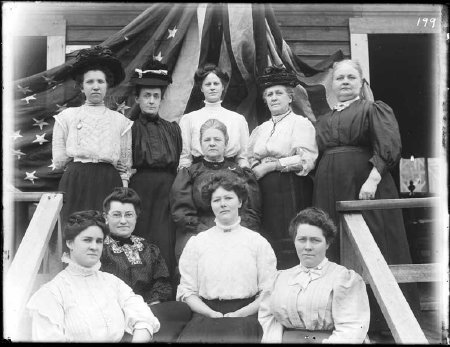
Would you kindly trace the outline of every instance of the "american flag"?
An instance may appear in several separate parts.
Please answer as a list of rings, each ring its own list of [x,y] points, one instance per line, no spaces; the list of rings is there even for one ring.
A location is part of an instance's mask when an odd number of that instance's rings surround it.
[[[269,4],[190,4],[158,3],[151,6],[126,26],[101,44],[110,48],[121,61],[126,73],[126,78],[121,84],[109,90],[105,100],[106,106],[121,112],[132,119],[137,112],[131,87],[128,82],[135,69],[142,66],[144,62],[153,57],[167,64],[172,73],[173,83],[168,87],[159,114],[167,120],[178,120],[185,113],[201,108],[203,96],[194,85],[193,75],[196,69],[207,62],[215,63],[230,75],[230,82],[224,95],[223,106],[244,115],[248,121],[250,130],[270,117],[255,83],[256,77],[269,65],[283,63],[288,70],[295,71],[302,83],[296,87],[293,108],[295,112],[314,120],[329,110],[334,101],[327,91],[330,87],[330,68],[334,61],[343,60],[343,53],[338,51],[327,59],[314,67],[308,65],[295,55],[283,38],[272,9]],[[14,133],[9,135],[13,142],[14,170],[14,186],[23,191],[56,191],[62,171],[56,170],[52,162],[51,145],[54,116],[67,107],[79,106],[82,102],[81,92],[75,88],[75,82],[69,78],[68,71],[76,58],[72,58],[64,64],[46,71],[14,82]]]

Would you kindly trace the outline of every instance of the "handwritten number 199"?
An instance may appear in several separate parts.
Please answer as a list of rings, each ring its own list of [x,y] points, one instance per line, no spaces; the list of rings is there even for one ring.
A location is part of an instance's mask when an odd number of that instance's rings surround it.
[[[419,26],[420,26],[422,22],[422,25],[427,28],[428,22],[433,29],[435,27],[436,19],[437,18],[425,18],[419,17],[416,25]]]

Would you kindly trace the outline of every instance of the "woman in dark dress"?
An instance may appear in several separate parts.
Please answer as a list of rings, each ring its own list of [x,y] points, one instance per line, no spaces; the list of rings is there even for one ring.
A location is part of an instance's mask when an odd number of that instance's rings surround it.
[[[142,70],[137,69],[130,81],[135,87],[136,101],[140,107],[140,113],[132,128],[132,149],[133,167],[136,171],[131,178],[130,187],[134,189],[142,199],[142,213],[137,223],[135,234],[155,243],[159,247],[172,275],[174,272],[175,260],[174,256],[175,228],[171,219],[169,207],[169,193],[176,175],[182,146],[181,131],[177,123],[164,120],[158,114],[160,103],[166,87],[171,83],[171,77],[166,65],[154,60],[143,65]]]
[[[76,211],[93,209],[101,211],[103,199],[116,187],[128,184],[131,168],[131,130],[132,122],[119,112],[113,111],[105,106],[104,99],[108,89],[117,85],[124,79],[125,74],[120,62],[108,48],[98,46],[88,49],[84,49],[79,52],[70,72],[72,77],[80,88],[86,99],[84,104],[79,107],[71,107],[54,116],[55,120],[52,142],[52,157],[56,168],[65,169],[59,184],[59,190],[64,192],[64,204],[62,210],[62,223],[66,222],[69,215]]]
[[[339,226],[339,216],[335,208],[336,201],[366,199],[398,199],[397,189],[389,170],[398,163],[401,155],[401,141],[398,125],[392,109],[381,101],[361,100],[359,96],[362,86],[362,69],[356,61],[344,60],[334,65],[332,88],[339,102],[330,113],[318,119],[316,127],[317,143],[322,156],[317,167],[313,197],[313,204],[329,213],[335,223]],[[401,209],[362,211],[361,212],[373,236],[388,264],[411,264],[411,258]],[[414,285],[401,285],[402,288],[409,288],[405,293],[414,311],[418,303]],[[327,251],[330,260],[339,263],[339,240]]]
[[[263,75],[258,78],[259,87],[263,92],[263,98],[271,113],[271,119],[263,123],[254,129],[250,137],[248,153],[249,161],[252,169],[258,179],[262,195],[262,227],[263,235],[268,238],[277,255],[279,270],[294,266],[298,260],[295,254],[295,250],[288,234],[290,220],[302,209],[311,206],[313,183],[308,174],[314,167],[318,152],[315,137],[315,130],[313,124],[307,118],[292,112],[290,105],[293,99],[293,88],[300,83],[295,74],[289,72],[282,66],[273,66],[266,69]]]
[[[242,168],[233,160],[224,157],[227,144],[229,138],[226,125],[216,119],[208,119],[200,128],[200,143],[204,155],[201,160],[193,164],[188,168],[183,167],[179,171],[172,187],[170,200],[173,219],[177,226],[177,237],[175,249],[176,260],[178,260],[189,238],[214,226],[215,217],[209,203],[205,202],[201,196],[202,188],[212,175],[218,172],[228,173],[232,176],[244,178],[250,195],[240,211],[241,225],[255,231],[259,231],[261,212],[261,199],[257,181],[250,168]]]

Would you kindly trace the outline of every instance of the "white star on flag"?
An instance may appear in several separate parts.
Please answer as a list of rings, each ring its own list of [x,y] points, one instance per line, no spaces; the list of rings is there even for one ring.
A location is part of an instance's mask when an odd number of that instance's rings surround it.
[[[153,57],[155,59],[159,61],[161,61],[163,58],[161,54],[161,52],[159,52],[158,55]]]
[[[39,144],[40,145],[41,145],[46,142],[50,142],[44,138],[46,134],[45,132],[44,134],[40,135],[36,135],[36,139],[33,141],[31,142],[35,143],[33,142],[38,142]]]
[[[23,87],[19,85],[17,85],[18,89],[25,95],[29,92],[33,92],[32,91],[29,87]]]
[[[13,135],[10,137],[12,137],[14,141],[18,138],[20,137],[24,137],[21,135],[20,134],[20,130],[16,131],[15,131]]]
[[[37,94],[33,94],[33,95],[25,97],[26,98],[19,99],[22,100],[26,101],[27,104],[29,104],[29,101],[32,100],[36,100],[35,95]]]
[[[32,182],[34,185],[34,180],[39,178],[35,176],[36,170],[32,172],[26,172],[26,178],[25,176],[24,180],[28,180]]]
[[[56,166],[53,160],[53,158],[51,161],[51,165],[47,166],[53,169],[52,170],[53,172],[56,168]]]
[[[13,155],[17,155],[17,159],[20,160],[21,156],[26,154],[24,153],[19,150],[14,150],[13,153]]]
[[[32,118],[35,122],[36,123],[32,125],[35,126],[39,126],[41,131],[42,131],[42,130],[44,126],[50,124],[46,122],[42,119],[43,120],[37,120],[39,119]]]
[[[125,114],[125,111],[131,107],[126,106],[125,101],[120,104],[116,103],[117,107],[118,106],[116,110],[118,112],[122,112],[120,113]]]
[[[172,30],[170,29],[168,29],[169,35],[167,39],[172,37],[174,38],[176,33],[178,29],[176,29],[176,25]]]
[[[59,113],[67,108],[67,104],[68,103],[62,105],[62,106],[58,104],[56,104],[57,108],[56,112]]]

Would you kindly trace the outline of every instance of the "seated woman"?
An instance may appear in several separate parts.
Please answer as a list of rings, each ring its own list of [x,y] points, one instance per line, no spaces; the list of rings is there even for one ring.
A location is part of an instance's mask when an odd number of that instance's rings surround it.
[[[190,308],[185,304],[173,301],[169,302],[173,295],[170,275],[166,264],[157,246],[141,237],[132,235],[135,229],[137,219],[141,212],[141,200],[132,188],[118,187],[104,201],[103,206],[106,223],[109,228],[110,234],[105,238],[103,252],[101,259],[102,265],[101,270],[113,274],[121,279],[132,288],[135,293],[141,295],[146,303],[151,306],[152,311],[161,323],[161,329],[154,337],[154,341],[162,342],[169,342],[176,338],[191,316]]]
[[[73,213],[69,218],[64,231],[64,238],[70,254],[64,253],[62,261],[68,264],[55,278],[41,287],[31,298],[27,306],[32,316],[32,341],[55,342],[120,342],[125,332],[132,335],[132,342],[148,342],[161,326],[159,322],[141,296],[134,293],[132,289],[119,278],[106,272],[99,271],[104,238],[107,232],[104,219],[99,212],[91,210]]]
[[[177,342],[205,342],[226,343],[259,342],[261,338],[261,328],[257,319],[257,313],[260,301],[259,294],[266,288],[276,271],[276,260],[274,252],[267,240],[259,234],[240,225],[239,209],[246,200],[247,192],[244,180],[228,173],[217,173],[203,188],[203,198],[211,203],[211,207],[216,217],[215,226],[191,238],[188,242],[181,256],[179,265],[181,280],[177,292],[177,300],[186,302],[194,312],[193,317],[181,333]]]
[[[175,248],[175,255],[178,260],[189,238],[214,226],[214,215],[211,209],[210,202],[205,202],[201,196],[202,188],[213,174],[220,172],[228,172],[245,179],[248,189],[248,198],[240,211],[241,225],[255,231],[259,231],[261,214],[261,199],[257,181],[252,171],[248,168],[241,168],[235,161],[225,157],[225,149],[230,139],[225,124],[216,119],[208,119],[200,128],[200,142],[203,154],[202,160],[193,164],[188,168],[180,169],[172,187],[170,201],[172,215],[177,227],[177,238]]]
[[[363,343],[369,327],[370,311],[367,293],[365,284],[360,275],[337,264],[329,261],[325,256],[326,252],[336,235],[336,227],[328,215],[323,211],[314,207],[302,210],[291,222],[289,232],[294,242],[300,264],[292,268],[277,272],[271,287],[263,293],[258,315],[259,322],[263,328],[263,335],[262,342],[278,343],[282,342],[309,343]]]

